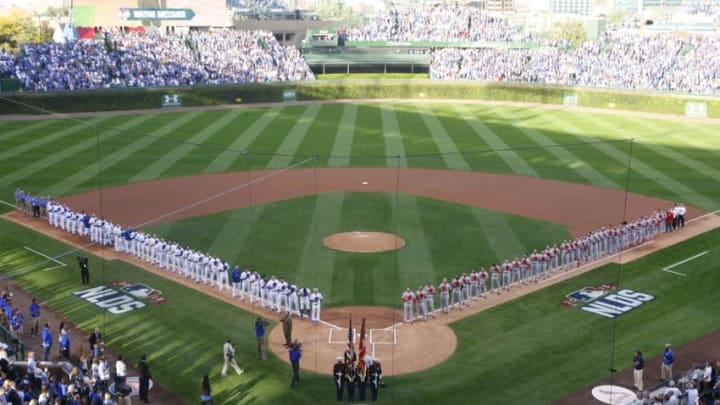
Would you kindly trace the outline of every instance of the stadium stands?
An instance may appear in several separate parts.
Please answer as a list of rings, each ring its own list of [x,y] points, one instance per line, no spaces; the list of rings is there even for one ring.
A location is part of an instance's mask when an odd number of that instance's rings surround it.
[[[314,79],[312,73],[297,49],[282,47],[271,33],[230,30],[167,35],[134,33],[107,32],[104,40],[84,40],[58,44],[50,43],[25,45],[21,56],[8,63],[0,56],[0,65],[21,81],[24,90],[67,90],[124,87],[181,86],[189,85],[306,80]]]

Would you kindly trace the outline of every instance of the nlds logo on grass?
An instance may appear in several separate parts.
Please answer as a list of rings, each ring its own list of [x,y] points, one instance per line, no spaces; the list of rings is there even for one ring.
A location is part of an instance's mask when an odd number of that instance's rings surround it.
[[[584,311],[611,319],[614,319],[641,306],[650,301],[654,300],[654,296],[649,294],[626,288],[617,290],[611,293],[618,286],[611,284],[607,284],[595,287],[587,287],[568,294],[562,304],[567,307],[574,307],[583,304],[580,309]]]
[[[144,308],[147,304],[123,292],[109,286],[99,286],[88,289],[74,292],[73,295],[113,314],[123,314],[138,309]]]
[[[145,299],[153,303],[158,304],[166,302],[166,298],[162,295],[161,291],[155,289],[144,284],[134,283],[126,281],[117,280],[109,283],[113,286],[117,287],[126,292],[136,297]]]

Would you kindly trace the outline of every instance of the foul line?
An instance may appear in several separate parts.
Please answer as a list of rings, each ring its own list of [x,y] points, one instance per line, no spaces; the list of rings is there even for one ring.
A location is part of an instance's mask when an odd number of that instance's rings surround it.
[[[708,251],[704,251],[704,252],[698,254],[671,265],[666,267],[662,269],[662,271],[674,274],[683,276],[687,276],[687,274],[682,273],[669,270],[670,269],[678,266],[705,255],[709,252]]]
[[[13,208],[17,208],[16,205],[3,200],[0,200],[0,204],[3,204],[9,206]]]
[[[67,264],[56,259],[46,255],[38,251],[27,246],[24,246],[24,250],[25,249],[42,257],[52,262],[57,263],[57,265],[55,266],[43,269],[42,271],[45,272],[59,268],[65,267],[68,265]]]

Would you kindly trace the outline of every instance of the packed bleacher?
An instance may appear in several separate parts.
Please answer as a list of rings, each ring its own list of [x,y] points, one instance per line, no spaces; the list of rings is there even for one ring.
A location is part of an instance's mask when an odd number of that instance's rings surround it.
[[[588,41],[576,49],[568,50],[556,48],[521,49],[473,48],[468,49],[454,48],[440,49],[433,53],[429,77],[435,79],[474,80],[492,80],[616,88],[640,90],[672,91],[701,94],[720,94],[720,36],[691,36],[685,39],[675,35],[642,35],[610,32],[593,41]]]
[[[500,41],[504,42],[529,40],[528,36],[520,32],[505,21],[488,15],[478,8],[445,4],[410,8],[391,8],[382,14],[370,20],[360,27],[350,28],[345,31],[345,40],[350,41]]]
[[[342,33],[344,41],[440,41],[459,44],[457,48],[432,49],[430,79],[502,81],[628,89],[646,91],[668,91],[708,95],[720,95],[720,35],[707,35],[643,33],[636,31],[610,31],[573,49],[560,42],[531,38],[506,21],[494,17],[475,7],[440,4],[408,8],[391,8],[360,26],[345,29]],[[129,33],[114,31],[106,32],[106,39],[73,41],[63,44],[27,44],[18,57],[0,50],[0,77],[18,77],[22,90],[33,91],[212,84],[314,80],[313,74],[297,48],[281,46],[271,33],[232,30],[181,34]],[[274,0],[238,0],[230,3],[238,6],[269,7],[284,6]],[[518,43],[531,46],[509,48],[505,46],[463,47],[462,42]],[[718,6],[710,6],[690,10],[696,13],[716,13]]]
[[[38,91],[90,89],[128,87],[179,86],[203,84],[212,84],[312,80],[313,74],[296,48],[281,46],[270,32],[227,30],[207,32],[191,32],[187,34],[126,33],[119,31],[108,31],[103,39],[71,41],[60,44],[54,43],[26,44],[20,56],[8,58],[8,54],[0,54],[0,75],[16,77],[20,80],[23,90]]]

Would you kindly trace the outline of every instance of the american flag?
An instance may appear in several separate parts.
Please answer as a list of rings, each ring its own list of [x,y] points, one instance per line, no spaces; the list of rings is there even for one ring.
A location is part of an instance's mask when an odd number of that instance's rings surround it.
[[[349,366],[353,366],[355,358],[354,345],[354,331],[352,325],[352,316],[350,315],[349,321],[348,334],[348,338],[347,345],[345,353],[345,364]]]
[[[366,354],[365,333],[365,318],[363,318],[361,328],[359,342],[358,357],[358,366],[360,371],[360,375],[364,375],[365,371],[365,363],[364,359]]]

